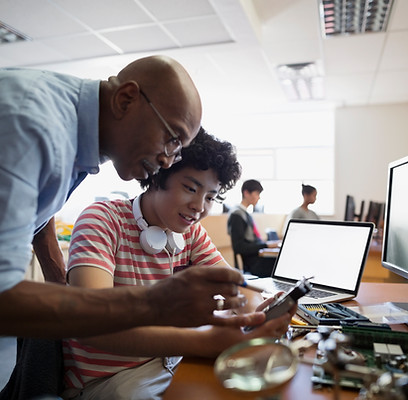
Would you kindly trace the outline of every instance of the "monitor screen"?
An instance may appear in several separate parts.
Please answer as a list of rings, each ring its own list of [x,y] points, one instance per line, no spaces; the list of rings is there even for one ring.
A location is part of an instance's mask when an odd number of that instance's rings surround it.
[[[388,183],[386,203],[384,227],[382,257],[382,265],[397,274],[408,279],[408,157],[401,159],[389,164],[388,171]]]
[[[347,195],[346,198],[346,202],[345,215],[344,220],[347,221],[354,221],[355,217],[355,202],[353,197],[349,195]]]
[[[365,220],[368,222],[373,222],[375,225],[377,229],[382,229],[383,225],[384,211],[384,203],[374,202],[375,201],[370,201],[367,215]]]
[[[347,221],[354,221],[356,220],[361,221],[363,220],[362,215],[363,217],[364,203],[365,205],[364,199],[362,202],[361,200],[360,213],[356,215],[356,207],[354,197],[350,195],[346,195],[346,202],[345,215],[344,220]]]

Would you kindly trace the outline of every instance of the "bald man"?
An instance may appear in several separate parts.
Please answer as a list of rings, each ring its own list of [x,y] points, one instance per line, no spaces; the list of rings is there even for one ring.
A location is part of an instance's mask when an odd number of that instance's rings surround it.
[[[181,147],[188,145],[197,134],[201,118],[201,104],[199,95],[189,75],[179,63],[167,57],[155,56],[137,60],[126,67],[115,77],[111,77],[106,81],[94,81],[38,70],[0,69],[0,335],[52,338],[88,336],[116,331],[143,325],[195,326],[209,323],[219,325],[245,325],[262,323],[264,318],[261,313],[223,318],[212,313],[216,307],[215,294],[222,294],[226,299],[225,308],[238,308],[245,302],[237,289],[243,278],[237,271],[226,267],[192,268],[150,287],[126,287],[98,290],[78,288],[48,283],[24,281],[24,275],[31,258],[31,242],[40,261],[46,280],[63,283],[63,261],[57,245],[53,217],[76,187],[88,173],[98,173],[100,163],[111,159],[120,177],[125,180],[145,178],[163,168],[168,168],[179,159]]]

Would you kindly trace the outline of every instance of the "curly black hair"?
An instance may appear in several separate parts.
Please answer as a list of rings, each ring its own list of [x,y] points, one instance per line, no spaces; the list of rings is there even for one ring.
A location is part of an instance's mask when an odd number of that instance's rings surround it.
[[[236,151],[233,145],[226,141],[222,141],[209,134],[201,127],[197,135],[188,147],[181,149],[182,160],[172,166],[168,169],[160,169],[158,173],[140,181],[140,184],[143,189],[166,189],[166,183],[169,176],[182,169],[190,167],[200,170],[206,170],[211,169],[215,171],[221,187],[219,192],[218,199],[222,200],[222,195],[235,186],[236,182],[240,178],[242,169],[236,157]]]

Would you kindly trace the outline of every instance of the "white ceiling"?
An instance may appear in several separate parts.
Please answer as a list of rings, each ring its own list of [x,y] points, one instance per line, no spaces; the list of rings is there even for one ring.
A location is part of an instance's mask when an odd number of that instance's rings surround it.
[[[84,77],[105,79],[136,58],[157,53],[167,54],[179,60],[189,71],[196,83],[202,96],[205,112],[261,113],[308,107],[323,107],[327,102],[289,103],[279,84],[274,68],[279,64],[316,61],[324,68],[326,101],[338,105],[366,105],[386,103],[408,102],[408,0],[395,0],[387,32],[322,39],[320,32],[318,0],[37,0],[0,0],[0,20],[30,37],[30,41],[0,45],[0,67],[23,66],[51,69]]]

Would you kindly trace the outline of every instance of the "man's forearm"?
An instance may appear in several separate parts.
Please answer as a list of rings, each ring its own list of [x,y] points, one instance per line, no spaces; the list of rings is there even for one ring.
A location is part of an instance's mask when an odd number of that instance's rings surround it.
[[[263,323],[265,317],[263,313],[243,316],[219,317],[213,314],[216,304],[213,295],[220,294],[225,297],[224,308],[239,308],[245,304],[245,299],[237,295],[238,291],[237,284],[242,283],[242,276],[232,268],[214,266],[210,268],[190,268],[148,287],[118,287],[106,289],[90,289],[45,283],[23,281],[12,288],[0,294],[0,335],[52,338],[85,337],[114,332],[138,326],[154,325],[175,326],[198,326],[208,324],[228,326],[240,326]]]
[[[35,254],[40,264],[44,277],[47,282],[52,282],[64,284],[66,283],[65,265],[63,255],[58,243],[54,218],[52,218],[44,228],[34,236],[32,243]]]
[[[0,335],[27,337],[60,338],[67,337],[80,337],[113,332],[139,325],[145,325],[154,324],[155,314],[152,307],[148,304],[146,293],[148,289],[141,287],[136,290],[132,288],[98,289],[86,289],[53,284],[24,281],[14,287],[0,294]]]

